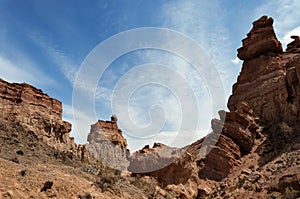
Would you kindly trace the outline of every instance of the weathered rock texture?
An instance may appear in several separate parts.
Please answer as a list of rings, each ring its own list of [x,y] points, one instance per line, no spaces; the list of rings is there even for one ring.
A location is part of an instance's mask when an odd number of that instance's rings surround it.
[[[231,171],[234,166],[240,165],[240,161],[241,157],[245,155],[250,153],[254,145],[256,137],[259,137],[261,129],[258,123],[258,118],[252,114],[252,111],[244,101],[239,106],[235,111],[228,112],[222,111],[218,112],[220,116],[224,115],[224,121],[215,119],[211,121],[213,131],[212,134],[207,137],[208,140],[213,139],[214,135],[218,139],[215,146],[211,146],[212,148],[211,152],[207,154],[207,155],[203,161],[204,167],[200,171],[200,178],[207,178],[215,180],[220,180],[227,176]],[[217,137],[219,131],[221,134]]]
[[[240,104],[238,109],[230,112],[220,111],[219,114],[221,119],[212,119],[212,126],[213,132],[189,146],[182,149],[173,150],[173,152],[167,153],[163,156],[158,153],[160,147],[155,146],[152,148],[147,147],[137,152],[131,156],[131,160],[129,168],[132,173],[140,173],[135,170],[139,165],[141,169],[141,174],[155,177],[160,183],[168,189],[179,192],[177,197],[190,198],[203,197],[209,189],[209,187],[204,189],[205,186],[197,186],[210,183],[205,180],[220,181],[228,176],[231,172],[233,168],[240,165],[242,157],[250,153],[254,145],[255,141],[260,135],[261,128],[258,124],[258,119],[245,102]],[[168,166],[149,172],[146,171],[147,166],[154,168],[160,160],[161,164],[169,162]],[[206,155],[207,150],[211,151]],[[167,146],[162,146],[166,148]]]
[[[298,36],[291,36],[292,39],[294,39],[294,41],[287,45],[286,53],[287,52],[293,52],[297,53],[298,52],[299,54],[300,50],[300,37]]]
[[[91,131],[88,137],[89,144],[83,146],[75,144],[69,136],[71,125],[61,119],[62,112],[61,103],[28,84],[11,84],[0,79],[0,161],[4,169],[0,170],[0,180],[0,194],[4,197],[10,197],[14,194],[18,198],[25,198],[19,192],[28,192],[32,183],[37,185],[36,175],[51,177],[54,181],[63,176],[67,177],[64,182],[75,177],[77,172],[70,175],[69,165],[64,172],[58,170],[56,165],[67,161],[75,168],[80,164],[82,169],[93,171],[101,177],[98,182],[100,189],[117,186],[123,190],[134,184],[140,188],[126,190],[121,197],[130,198],[140,196],[140,189],[148,190],[147,197],[154,198],[300,198],[300,56],[300,41],[299,36],[293,36],[294,41],[288,45],[285,53],[276,37],[273,28],[273,19],[264,16],[253,23],[253,28],[243,41],[243,45],[238,51],[238,57],[244,61],[242,69],[228,102],[229,112],[219,111],[220,119],[213,119],[211,123],[212,131],[209,135],[182,149],[172,148],[156,142],[152,149],[148,146],[130,156],[127,148],[127,142],[117,124],[117,116],[112,116],[111,121],[99,121],[91,127]],[[91,155],[106,165],[123,171],[127,169],[138,176],[129,178],[123,177],[120,181],[106,169],[94,170],[99,162],[94,162],[94,169],[86,168],[84,160]],[[34,180],[20,184],[20,177],[15,177],[11,183],[7,183],[12,175],[21,175],[26,181],[26,171],[17,174],[10,167],[21,169],[17,164],[24,164],[28,168],[37,167],[36,171],[30,170],[34,175]],[[77,181],[85,184],[79,191],[90,190],[95,198],[112,198],[116,195],[97,194],[99,189],[92,188],[90,177]],[[42,172],[47,166],[42,165],[47,161],[52,162],[56,162],[51,167],[49,172],[56,171],[49,176]],[[65,183],[54,182],[54,186],[59,193],[64,192]],[[78,155],[82,159],[74,158],[73,154],[64,153],[61,157],[56,149],[63,151],[69,151]],[[72,183],[71,192],[62,196],[70,197],[74,196],[76,184]],[[31,187],[30,193],[38,197],[45,193],[34,193],[39,189]],[[45,144],[38,143],[37,138],[43,140]],[[89,175],[79,172],[81,177]],[[144,179],[155,184],[145,183]],[[15,188],[16,192],[6,191]],[[90,168],[92,162],[86,161]],[[48,196],[56,197],[55,193]],[[40,163],[35,166],[34,161]],[[19,149],[14,152],[15,147]],[[143,178],[138,177],[145,174]]]
[[[180,157],[180,149],[166,146],[166,145],[159,143],[154,143],[153,147],[151,149],[148,144],[142,149],[136,152],[130,156],[130,164],[128,169],[130,172],[137,173],[147,173],[158,170],[165,167],[170,164],[176,160]]]
[[[88,136],[88,143],[85,148],[91,153],[94,158],[99,160],[106,165],[115,169],[122,170],[126,170],[129,164],[128,157],[130,152],[127,148],[127,143],[126,139],[122,136],[122,131],[118,128],[116,116],[112,116],[110,121],[106,121],[100,120],[92,126],[90,132]]]
[[[238,57],[243,60],[247,60],[255,58],[261,55],[263,55],[273,53],[281,53],[283,52],[281,44],[277,39],[272,24],[273,26],[273,19],[266,16],[262,16],[258,21],[253,22],[253,27],[251,31],[247,34],[248,37],[242,40],[243,45],[242,47],[238,49]]]
[[[228,101],[228,106],[230,113],[226,115],[225,119],[237,124],[238,129],[232,129],[228,122],[225,122],[222,132],[236,142],[240,148],[241,155],[246,154],[241,159],[241,164],[237,167],[232,167],[232,170],[219,186],[221,191],[215,191],[211,196],[215,197],[242,198],[261,198],[265,197],[284,198],[296,198],[300,196],[299,179],[300,168],[298,163],[300,159],[299,151],[300,133],[299,123],[300,115],[300,98],[299,94],[300,90],[300,65],[299,36],[293,36],[294,41],[287,46],[286,52],[282,52],[281,45],[274,34],[272,18],[264,16],[253,23],[253,29],[247,34],[247,38],[243,40],[243,45],[238,51],[238,57],[244,61],[241,73],[238,78],[237,82],[233,87],[233,92]],[[246,111],[250,115],[256,115],[257,119],[245,121],[246,120],[241,118],[235,113],[241,111],[241,104],[245,103],[253,112]],[[244,128],[244,124],[248,124],[248,130],[241,132],[239,131]],[[212,124],[213,130],[218,123],[213,121]]]
[[[296,51],[299,47],[299,37],[292,37],[296,40],[288,45],[288,52],[282,53],[280,43],[274,34],[272,25],[273,21],[271,18],[263,17],[253,23],[253,28],[247,36],[248,36],[243,43],[243,47],[238,50],[238,56],[242,59],[244,59],[243,67],[237,82],[233,87],[233,93],[228,102],[228,106],[231,111],[236,109],[236,105],[242,101],[246,101],[253,110],[255,114],[264,122],[278,124],[282,123],[292,128],[298,128],[299,124],[300,102],[300,88],[299,84],[300,76],[300,59],[299,55]],[[249,51],[257,52],[256,56],[244,55]],[[254,35],[257,35],[257,39],[253,39]]]
[[[73,138],[69,134],[71,130],[71,124],[62,120],[62,106],[61,102],[43,93],[42,90],[36,88],[28,84],[24,83],[20,84],[16,83],[9,83],[1,79],[0,80],[0,116],[14,125],[21,125],[26,131],[34,133],[41,140],[51,146],[61,151],[71,151],[80,155],[81,155],[82,146],[76,145]]]
[[[146,174],[154,177],[164,186],[178,193],[177,198],[198,198],[210,196],[215,197],[224,197],[226,192],[210,191],[215,188],[222,185],[221,189],[231,193],[231,189],[238,190],[236,195],[228,194],[229,197],[265,197],[268,193],[267,189],[274,189],[284,194],[286,188],[296,189],[296,194],[300,194],[298,177],[300,168],[294,164],[286,167],[291,168],[292,174],[286,172],[279,167],[276,171],[281,172],[283,176],[275,174],[270,178],[267,169],[273,168],[275,159],[285,152],[288,156],[295,150],[299,150],[300,112],[300,69],[299,36],[293,36],[294,41],[287,46],[287,51],[283,52],[281,44],[277,39],[273,27],[273,19],[263,15],[259,20],[254,22],[252,30],[247,34],[247,38],[242,41],[243,45],[238,51],[238,57],[244,61],[242,69],[237,81],[233,88],[233,92],[228,102],[229,112],[219,111],[220,119],[213,119],[211,123],[213,131],[204,138],[185,148],[185,152],[176,160],[166,167]],[[154,161],[160,160],[151,150],[144,154]],[[255,165],[261,165],[266,170],[254,172]],[[250,173],[246,168],[243,172],[238,168],[250,167]],[[272,178],[272,183],[266,180]],[[259,178],[264,179],[258,183]],[[276,186],[271,184],[277,182]],[[207,185],[201,187],[196,185]],[[292,148],[290,143],[294,143]],[[243,179],[243,175],[248,176]]]

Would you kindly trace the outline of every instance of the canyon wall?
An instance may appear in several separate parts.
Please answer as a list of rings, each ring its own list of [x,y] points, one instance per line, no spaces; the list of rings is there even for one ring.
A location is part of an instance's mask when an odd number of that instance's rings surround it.
[[[45,143],[63,152],[70,152],[81,157],[84,146],[75,144],[74,139],[70,137],[71,125],[70,123],[62,120],[62,105],[60,101],[50,97],[41,90],[34,87],[26,83],[19,84],[17,83],[10,83],[0,79],[0,116],[3,122],[10,124],[8,125],[21,126],[28,132],[35,134],[36,137]]]

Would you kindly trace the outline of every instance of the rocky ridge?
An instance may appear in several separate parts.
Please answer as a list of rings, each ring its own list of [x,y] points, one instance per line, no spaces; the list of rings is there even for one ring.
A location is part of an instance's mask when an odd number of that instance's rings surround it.
[[[283,52],[281,44],[276,37],[273,26],[273,19],[265,16],[252,23],[253,27],[242,42],[243,46],[238,49],[238,57],[244,61],[242,69],[228,102],[229,112],[219,111],[220,119],[213,119],[211,123],[213,132],[204,138],[185,148],[186,152],[177,160],[168,166],[159,170],[144,174],[152,176],[168,189],[175,191],[178,198],[199,198],[203,197],[218,198],[232,197],[236,198],[263,197],[273,197],[300,196],[299,183],[299,175],[300,171],[299,162],[299,143],[300,139],[299,128],[299,99],[300,61],[299,46],[299,36],[293,36],[294,41],[287,46],[287,50]],[[211,150],[205,158],[201,154],[206,147]]]
[[[161,198],[164,196],[172,197],[172,193],[161,189],[159,185],[155,179],[140,178],[140,177],[121,176],[119,171],[115,169],[123,170],[129,166],[123,163],[130,162],[126,159],[129,153],[127,149],[127,142],[122,135],[122,131],[117,127],[117,120],[114,115],[109,122],[100,120],[95,124],[91,126],[91,131],[88,138],[89,143],[84,145],[76,144],[70,134],[71,128],[71,124],[62,120],[62,104],[57,100],[48,96],[39,89],[25,83],[20,84],[16,83],[9,83],[0,79],[0,191],[0,198],[98,198],[139,198],[141,199],[155,197]],[[112,162],[119,167],[108,168]],[[114,158],[113,162],[107,160],[107,156]]]
[[[41,140],[51,146],[61,151],[70,151],[80,156],[83,146],[75,144],[74,139],[70,137],[71,125],[70,123],[62,120],[62,106],[61,102],[43,93],[42,90],[36,88],[26,83],[19,84],[15,83],[12,84],[5,81],[0,78],[0,111],[1,117],[12,125],[21,126],[28,132],[33,133]]]
[[[64,197],[73,197],[86,191],[90,192],[76,197],[81,198],[132,198],[201,198],[300,198],[300,136],[299,132],[300,80],[300,51],[299,36],[293,36],[294,41],[287,46],[287,50],[283,52],[281,44],[277,39],[274,31],[272,18],[264,16],[253,23],[253,27],[242,42],[243,46],[238,49],[238,57],[244,61],[243,66],[228,102],[229,111],[219,111],[220,118],[211,120],[212,133],[182,149],[173,148],[157,143],[151,148],[147,146],[131,155],[127,149],[127,142],[117,124],[117,117],[113,115],[110,121],[98,120],[91,128],[87,145],[78,145],[68,136],[72,125],[62,120],[62,110],[61,103],[45,94],[40,90],[27,84],[11,84],[0,79],[0,107],[1,113],[0,124],[0,164],[16,168],[17,173],[5,168],[0,171],[1,178],[7,181],[0,183],[0,193],[2,197],[11,197],[35,196],[40,198],[55,197],[62,193]],[[36,189],[37,182],[26,175],[27,169],[36,176],[45,176],[45,172],[50,172],[44,164],[52,169],[53,175],[46,175],[48,179]],[[132,175],[121,177],[117,171],[105,168],[105,165],[115,165],[117,169],[124,171],[128,168]],[[67,179],[76,178],[79,182],[66,189],[62,174]],[[152,170],[162,162],[167,163],[165,167]],[[76,185],[79,189],[80,193],[76,191]],[[45,191],[36,192],[37,189]],[[80,188],[80,183],[84,186]]]

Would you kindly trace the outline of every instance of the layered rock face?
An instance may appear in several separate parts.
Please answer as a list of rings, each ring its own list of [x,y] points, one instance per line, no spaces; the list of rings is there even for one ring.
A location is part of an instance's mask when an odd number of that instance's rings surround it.
[[[74,142],[74,139],[69,136],[71,129],[71,124],[62,120],[62,106],[61,102],[43,93],[42,90],[36,88],[28,84],[24,83],[20,84],[16,83],[9,83],[1,79],[0,80],[0,115],[2,119],[6,120],[10,123],[16,125],[20,125],[29,132],[33,132],[37,137],[50,146],[62,151],[72,151],[79,154],[78,147]]]
[[[223,111],[219,111],[220,120],[214,118],[211,122],[213,131],[207,138],[208,147],[211,147],[212,149],[203,160],[203,168],[200,169],[199,174],[200,178],[207,178],[215,180],[220,180],[227,176],[231,171],[234,166],[240,165],[240,159],[245,155],[250,153],[255,143],[255,140],[260,137],[261,128],[258,123],[258,119],[253,113],[252,109],[243,101],[236,110],[228,112]],[[211,139],[218,139],[215,145],[211,146],[209,145]],[[221,132],[219,136],[218,132]]]
[[[170,147],[160,143],[154,143],[153,147],[151,149],[148,144],[142,149],[136,152],[130,156],[130,164],[128,168],[129,171],[133,173],[142,173],[148,175],[150,175],[159,170],[167,166],[179,158],[181,154],[181,150],[177,148],[173,147]]]
[[[255,144],[255,140],[261,136],[261,128],[258,123],[258,119],[245,101],[239,105],[237,110],[229,112],[219,111],[220,119],[212,119],[212,126],[213,132],[189,146],[181,149],[173,150],[169,147],[163,145],[155,146],[152,148],[146,147],[132,155],[129,170],[134,173],[140,173],[133,169],[139,167],[144,170],[139,171],[145,175],[151,176],[155,178],[167,189],[178,192],[178,198],[190,198],[203,197],[208,189],[208,180],[219,181],[227,177],[233,168],[240,165],[242,157],[250,153]],[[161,164],[169,161],[168,165],[160,169],[147,172],[148,167],[155,168],[161,160]],[[162,155],[159,152],[162,148],[166,148],[171,151]]]
[[[128,157],[130,152],[127,148],[127,143],[126,139],[122,135],[122,131],[118,128],[116,116],[112,116],[110,121],[106,121],[100,120],[93,125],[91,125],[91,129],[88,138],[88,144],[86,144],[86,148],[94,158],[99,160],[106,165],[115,169],[122,170],[126,170],[129,164]]]
[[[258,21],[253,22],[253,27],[251,31],[247,34],[247,38],[246,38],[242,40],[243,45],[242,47],[238,49],[238,57],[242,60],[249,60],[268,53],[281,53],[283,52],[281,44],[277,39],[272,24],[273,26],[273,19],[266,16],[262,16]]]
[[[235,168],[244,167],[246,157],[257,154],[261,157],[258,158],[259,164],[267,164],[279,154],[288,149],[288,143],[297,142],[299,137],[300,101],[300,56],[299,54],[300,40],[298,36],[293,36],[294,41],[287,46],[287,51],[283,52],[281,44],[277,39],[273,27],[273,19],[266,16],[264,16],[254,22],[252,30],[247,34],[247,38],[243,40],[243,45],[238,51],[238,57],[244,61],[241,73],[238,78],[237,82],[233,87],[233,92],[228,102],[229,112],[219,111],[220,119],[213,119],[211,122],[213,132],[204,138],[185,148],[185,152],[181,154],[179,158],[166,167],[146,174],[154,177],[166,187],[179,193],[178,197],[189,198],[206,197],[209,188],[202,189],[199,185],[207,185],[212,181],[214,182],[226,179],[232,172],[236,172]],[[148,150],[144,154],[152,158],[154,162],[160,159],[154,156],[155,151]],[[267,187],[269,185],[258,185]]]
[[[295,39],[295,41],[288,45],[287,52],[282,52],[280,43],[277,39],[274,33],[272,24],[273,22],[272,18],[264,17],[253,23],[253,27],[247,38],[243,40],[243,47],[238,50],[238,57],[244,61],[242,70],[238,78],[237,82],[233,87],[233,93],[228,102],[228,106],[231,111],[235,110],[237,105],[242,101],[246,101],[253,110],[255,114],[261,118],[263,122],[270,123],[283,124],[293,128],[299,128],[300,99],[299,95],[300,89],[299,84],[300,76],[299,37],[291,37]]]
[[[287,45],[287,47],[286,52],[299,53],[300,51],[300,37],[298,36],[291,36],[292,39],[294,39],[294,41]]]

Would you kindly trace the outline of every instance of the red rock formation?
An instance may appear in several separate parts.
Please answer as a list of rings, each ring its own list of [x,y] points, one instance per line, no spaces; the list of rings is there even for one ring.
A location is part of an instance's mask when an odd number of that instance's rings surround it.
[[[241,103],[238,110],[230,112],[220,111],[220,117],[223,121],[216,119],[212,120],[212,126],[213,132],[202,139],[187,147],[180,150],[171,150],[163,156],[159,154],[160,147],[155,147],[151,148],[147,147],[137,152],[130,157],[130,163],[129,170],[134,173],[145,173],[142,175],[147,175],[155,177],[164,187],[172,184],[177,185],[192,186],[194,182],[199,183],[203,179],[207,179],[219,181],[226,177],[231,171],[233,167],[240,165],[241,159],[244,155],[249,153],[254,145],[254,140],[260,135],[259,133],[260,129],[257,123],[258,118],[253,115],[253,111],[248,107],[246,103]],[[155,170],[159,161],[165,163],[169,163],[165,167]],[[210,152],[205,157],[206,150],[210,148]],[[197,196],[197,188],[194,192]],[[163,148],[169,148],[163,145]]]
[[[88,142],[93,142],[91,141],[99,142],[108,140],[109,141],[116,145],[120,146],[122,149],[126,150],[127,148],[127,140],[123,137],[122,132],[118,127],[116,117],[115,115],[114,117],[112,117],[111,121],[106,121],[100,120],[99,119],[97,123],[91,126],[91,130],[89,135],[88,136]]]
[[[259,56],[259,55],[263,55],[267,53],[281,53],[283,52],[281,44],[277,39],[272,25],[273,25],[273,19],[266,16],[262,16],[258,21],[253,22],[253,27],[251,31],[247,34],[248,37],[242,41],[243,43],[243,47],[239,48],[238,51],[238,57],[243,60],[247,60],[255,58]]]
[[[239,165],[241,157],[249,153],[252,149],[254,145],[255,140],[260,134],[260,129],[258,123],[257,125],[258,118],[252,114],[252,110],[248,107],[246,103],[241,103],[237,110],[229,112],[225,112],[223,111],[219,112],[221,119],[225,113],[226,117],[224,123],[220,120],[214,119],[212,121],[212,125],[213,133],[206,139],[215,139],[212,137],[216,136],[217,132],[221,132],[220,136],[219,136],[215,146],[211,146],[212,148],[211,152],[207,155],[203,161],[204,167],[200,169],[199,173],[201,178],[207,178],[215,180],[220,180],[227,176],[231,171],[232,168]]]
[[[299,37],[294,36],[295,41],[288,45],[287,52],[283,53],[282,54],[280,42],[277,40],[273,30],[272,24],[273,20],[271,18],[263,17],[253,23],[253,27],[248,36],[243,42],[243,47],[238,50],[238,57],[244,60],[243,67],[237,82],[233,87],[233,93],[229,99],[228,106],[231,111],[235,110],[237,105],[242,101],[246,101],[257,116],[265,122],[284,123],[293,128],[298,128],[300,108],[300,89],[299,85],[300,75],[300,59],[297,50],[299,47]]]
[[[0,80],[0,117],[9,121],[15,125],[20,125],[28,131],[32,132],[39,138],[49,145],[62,151],[73,151],[77,154],[77,146],[74,142],[74,139],[69,137],[69,133],[71,130],[71,124],[62,120],[62,106],[61,102],[43,93],[42,90],[36,88],[28,84],[24,83],[20,84],[16,83],[9,83],[1,79]]]
[[[144,173],[148,173],[149,175],[154,174],[150,172],[156,171],[167,166],[176,160],[180,157],[180,150],[177,148],[172,148],[160,143],[154,143],[154,144],[153,148],[151,148],[147,145],[142,149],[136,152],[130,156],[130,164],[128,168],[129,171],[133,173],[142,173],[146,175],[148,175]]]
[[[118,127],[117,122],[117,116],[112,116],[110,121],[97,120],[99,121],[91,126],[90,132],[88,136],[88,142],[89,142],[86,146],[86,148],[94,158],[99,160],[106,165],[115,169],[122,170],[126,170],[129,164],[127,158],[130,152],[127,148],[127,140],[123,137],[122,132]]]
[[[287,52],[292,52],[296,53],[298,52],[299,54],[300,50],[300,37],[298,36],[291,36],[292,39],[294,39],[294,41],[287,45],[286,53]]]

